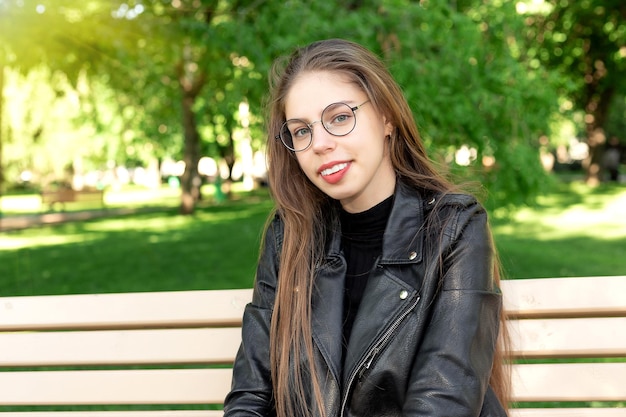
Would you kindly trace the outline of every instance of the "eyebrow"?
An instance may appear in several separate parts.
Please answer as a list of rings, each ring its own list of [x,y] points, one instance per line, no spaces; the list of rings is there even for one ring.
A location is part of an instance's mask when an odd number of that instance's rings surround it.
[[[349,105],[351,107],[353,107],[357,105],[358,100],[342,100],[338,101],[335,101],[331,102],[325,106],[324,106],[320,112],[318,117],[321,117],[321,115],[325,109],[334,104],[338,104],[341,103]],[[285,119],[286,121],[291,120],[300,120],[310,122],[310,120],[306,118],[300,117],[291,117],[287,118],[285,113]]]

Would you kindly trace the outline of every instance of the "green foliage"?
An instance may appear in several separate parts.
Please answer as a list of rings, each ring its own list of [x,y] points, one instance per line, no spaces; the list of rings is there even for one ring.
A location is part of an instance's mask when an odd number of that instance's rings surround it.
[[[528,16],[528,37],[534,41],[527,51],[530,57],[557,69],[566,76],[574,90],[568,91],[582,106],[592,98],[587,95],[594,92],[587,87],[594,86],[600,90],[617,88],[622,91],[626,86],[626,81],[623,76],[626,66],[625,54],[626,40],[626,4],[619,0],[586,0],[582,1],[563,0],[547,2],[552,6],[549,13]]]
[[[609,113],[607,117],[606,133],[608,138],[615,136],[620,140],[622,144],[626,144],[626,122],[626,93],[620,95],[616,95],[613,99]]]
[[[548,75],[539,70],[529,71],[514,55],[520,21],[513,8],[508,3],[491,6],[484,4],[470,6],[463,14],[447,5],[429,2],[427,8],[412,4],[390,11],[388,18],[397,22],[396,31],[389,35],[394,47],[384,51],[413,108],[431,152],[440,159],[453,163],[453,152],[463,145],[476,149],[476,157],[468,169],[452,169],[464,178],[483,182],[490,190],[491,205],[528,203],[540,192],[545,176],[539,164],[538,138],[549,131],[550,114],[556,111],[556,98]],[[483,157],[496,159],[496,169],[483,169]],[[545,88],[536,88],[539,82]]]
[[[73,122],[80,116],[81,112],[76,91],[71,89],[69,81],[63,74],[50,74],[48,67],[40,66],[30,70],[25,76],[15,71],[6,71],[9,87],[4,90],[12,105],[6,109],[5,119],[11,127],[6,136],[4,147],[6,154],[3,162],[7,179],[15,181],[22,171],[29,170],[38,183],[44,184],[56,179],[67,178],[66,168],[72,165],[72,161],[97,150],[84,139],[92,136],[92,127],[86,124],[78,126]]]
[[[590,136],[596,128],[604,129],[609,128],[611,108],[616,102],[615,97],[623,97],[626,93],[626,3],[620,0],[554,0],[547,2],[548,9],[528,13],[526,18],[527,26],[526,33],[527,39],[525,57],[531,67],[542,65],[560,76],[560,93],[572,102],[560,109],[565,113],[577,112],[585,117],[576,118],[578,131]],[[590,147],[595,147],[596,143],[590,141]]]
[[[0,4],[16,22],[47,23],[52,29],[46,33],[12,25],[23,34],[19,42],[9,39],[8,31],[0,31],[0,39],[8,40],[2,48],[12,67],[27,71],[37,62],[66,74],[79,95],[83,117],[78,121],[91,130],[90,141],[101,152],[86,152],[95,166],[111,160],[118,164],[145,163],[148,158],[170,156],[179,160],[191,145],[183,140],[194,128],[199,134],[201,155],[238,158],[240,137],[250,134],[253,150],[262,149],[265,139],[263,120],[267,84],[266,77],[272,60],[298,46],[323,38],[341,37],[360,42],[380,54],[404,88],[433,158],[447,164],[464,179],[478,180],[492,189],[493,204],[528,202],[539,192],[543,174],[538,163],[538,137],[548,133],[557,100],[552,88],[553,80],[543,71],[520,62],[523,56],[520,38],[523,22],[510,2],[415,2],[403,0],[337,2],[281,1],[159,1],[127,2],[107,0],[36,2],[46,7],[38,13],[34,1],[1,0]],[[468,167],[455,166],[453,153],[463,145],[475,150],[477,155]],[[243,129],[239,108],[242,101],[250,104],[250,130]],[[185,99],[192,100],[195,127],[182,115]],[[40,45],[33,49],[35,59],[16,52],[28,49],[20,41]],[[485,169],[482,158],[497,158],[497,169]],[[80,74],[85,74],[85,85],[79,86]]]

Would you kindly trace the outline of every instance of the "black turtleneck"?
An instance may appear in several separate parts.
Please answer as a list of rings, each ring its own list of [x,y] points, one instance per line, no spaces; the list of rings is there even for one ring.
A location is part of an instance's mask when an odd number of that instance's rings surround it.
[[[342,238],[342,249],[347,262],[347,270],[344,291],[344,322],[343,327],[344,349],[347,345],[355,317],[366,286],[370,271],[375,267],[375,262],[382,252],[383,236],[393,204],[393,195],[377,205],[361,213],[349,213],[341,208],[340,215]]]

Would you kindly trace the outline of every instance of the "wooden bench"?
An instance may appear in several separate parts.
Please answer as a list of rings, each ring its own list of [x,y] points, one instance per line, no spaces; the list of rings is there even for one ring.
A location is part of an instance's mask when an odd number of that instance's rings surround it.
[[[42,206],[47,205],[49,206],[50,210],[53,210],[55,205],[60,204],[64,209],[65,203],[72,202],[96,202],[103,206],[104,206],[104,191],[96,189],[84,189],[80,190],[68,189],[59,189],[57,190],[45,190],[40,193]]]
[[[221,405],[230,385],[232,363],[239,344],[242,311],[251,296],[251,290],[187,291],[174,292],[12,297],[0,298],[0,415],[43,417],[145,417],[149,416],[212,417],[221,415]],[[565,416],[606,417],[626,416],[626,399],[626,276],[615,277],[553,278],[505,281],[502,286],[505,293],[505,306],[510,316],[515,363],[513,372],[514,398],[525,407],[511,410],[511,417]],[[116,411],[69,410],[68,406],[94,405],[117,406]],[[593,402],[599,409],[576,403],[574,408],[544,408],[559,403],[572,401]],[[164,410],[147,410],[156,404],[164,406]],[[64,406],[63,411],[49,412],[54,406]],[[218,410],[206,410],[208,403]]]

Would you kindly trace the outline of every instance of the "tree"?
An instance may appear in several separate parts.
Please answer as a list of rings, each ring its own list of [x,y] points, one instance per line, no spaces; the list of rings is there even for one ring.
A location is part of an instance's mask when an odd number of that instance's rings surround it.
[[[620,0],[556,0],[547,2],[548,9],[528,14],[527,21],[528,59],[531,65],[541,64],[561,74],[565,81],[561,87],[562,94],[570,99],[572,111],[583,113],[580,120],[581,130],[589,147],[589,155],[585,163],[587,182],[594,184],[599,181],[599,169],[601,154],[606,138],[605,132],[611,108],[618,96],[623,96],[626,92],[626,3]]]
[[[556,110],[556,96],[547,73],[541,70],[529,71],[517,53],[519,47],[522,21],[512,5],[506,2],[459,1],[452,4],[428,1],[418,4],[411,2],[397,6],[381,7],[377,16],[364,21],[366,26],[378,28],[376,44],[368,43],[383,55],[402,86],[413,109],[431,154],[463,179],[478,180],[488,188],[490,204],[498,205],[526,203],[531,202],[545,183],[539,157],[539,137],[549,131],[550,114]],[[459,149],[466,149],[471,157],[464,161],[457,160]],[[542,83],[543,89],[535,88],[536,83]]]
[[[97,1],[65,0],[61,2],[50,0],[0,0],[0,73],[5,75],[10,71],[24,75],[41,70],[49,75],[51,85],[56,83],[55,77],[60,73],[73,87],[77,87],[81,74],[86,74],[91,66],[109,58],[102,53],[101,39],[120,39],[117,21],[112,15],[109,1]],[[2,82],[5,77],[0,77],[0,145],[0,196],[5,180],[2,151],[11,126],[6,126],[2,116],[6,116],[6,107],[4,90],[6,84]],[[47,133],[46,123],[41,123],[39,135],[44,141]],[[59,89],[59,96],[63,96],[63,91]]]
[[[135,68],[142,67],[145,71],[133,71],[130,77],[113,82],[111,87],[121,90],[138,105],[143,102],[151,102],[150,113],[163,115],[162,121],[152,126],[144,124],[144,131],[155,131],[155,126],[163,126],[163,120],[172,121],[173,113],[179,120],[182,146],[180,146],[185,167],[181,180],[181,213],[190,214],[201,197],[200,192],[201,179],[198,170],[198,164],[209,138],[202,138],[202,132],[219,130],[200,128],[213,125],[218,121],[232,122],[233,108],[244,96],[236,91],[229,91],[229,97],[224,88],[233,84],[239,75],[233,60],[236,56],[237,34],[240,30],[235,19],[242,5],[238,2],[223,2],[208,0],[181,0],[165,4],[159,1],[147,1],[143,3],[141,13],[135,18],[139,39],[137,45],[111,52],[124,56],[120,61]],[[215,146],[227,160],[232,160],[232,142]],[[212,117],[217,110],[226,110],[225,117]],[[135,89],[136,84],[146,86],[141,92]],[[172,140],[171,134],[163,140]],[[162,98],[155,102],[152,97]],[[227,137],[231,139],[232,133],[228,132]],[[160,135],[154,134],[153,140]],[[224,101],[231,105],[222,105]]]
[[[252,146],[263,147],[263,105],[267,90],[266,75],[272,60],[291,51],[294,46],[329,37],[343,37],[362,43],[382,56],[404,89],[432,155],[461,175],[483,181],[492,191],[493,201],[527,202],[541,185],[537,139],[546,133],[554,99],[551,90],[534,88],[537,82],[548,84],[541,69],[529,71],[517,56],[520,19],[512,5],[471,0],[454,2],[370,1],[335,2],[224,0],[126,1],[90,0],[77,10],[59,4],[77,5],[76,0],[51,1],[45,13],[27,16],[38,24],[56,14],[74,39],[67,40],[60,29],[51,33],[66,42],[55,60],[46,47],[39,62],[68,73],[70,81],[85,73],[89,88],[80,91],[87,117],[97,121],[97,130],[120,135],[122,144],[143,143],[157,156],[183,156],[187,169],[182,181],[181,212],[190,213],[200,197],[197,161],[205,154],[219,155],[233,164],[239,143],[238,132],[244,127],[238,113],[241,103],[248,103]],[[476,154],[463,167],[455,162],[455,153],[465,147]],[[118,104],[118,124],[109,123],[110,106],[102,104],[103,97]],[[496,164],[488,167],[482,162],[495,160]],[[74,65],[59,65],[65,59]]]

